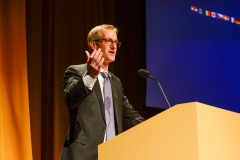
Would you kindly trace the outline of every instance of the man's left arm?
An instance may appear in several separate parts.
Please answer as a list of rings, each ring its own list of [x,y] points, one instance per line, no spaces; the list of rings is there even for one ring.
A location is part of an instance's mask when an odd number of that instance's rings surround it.
[[[126,96],[124,96],[123,99],[123,123],[125,124],[123,124],[126,128],[130,128],[144,121],[145,120],[132,106],[129,102]]]
[[[118,98],[119,97],[120,98],[118,102],[120,103],[118,104],[121,109],[119,111],[123,112],[120,114],[122,119],[123,130],[126,130],[144,121],[145,120],[133,107],[129,102],[127,98],[124,93],[123,87],[120,79],[111,73],[110,73],[112,77],[116,83],[115,83],[118,89],[116,90],[115,95],[116,93]]]

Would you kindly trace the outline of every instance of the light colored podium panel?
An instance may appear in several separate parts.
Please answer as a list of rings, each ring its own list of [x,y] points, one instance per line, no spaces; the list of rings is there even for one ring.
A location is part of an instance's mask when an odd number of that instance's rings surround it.
[[[161,113],[132,128],[110,140],[98,146],[99,160],[240,160],[240,114],[196,102],[191,102],[193,103],[180,104],[168,109]]]

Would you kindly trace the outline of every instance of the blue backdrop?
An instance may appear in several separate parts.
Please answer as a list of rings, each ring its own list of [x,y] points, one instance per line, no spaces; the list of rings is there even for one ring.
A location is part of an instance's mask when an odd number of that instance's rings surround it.
[[[174,0],[170,1],[164,0],[146,0],[146,14],[147,60],[147,69],[153,77],[159,80],[167,96],[169,101],[172,106],[176,104],[196,101],[233,111],[240,112],[240,21],[240,0],[234,0],[230,1],[224,0],[201,0],[203,1],[189,0],[182,1]],[[146,105],[152,107],[167,108],[168,106],[156,82],[148,78],[147,83]]]

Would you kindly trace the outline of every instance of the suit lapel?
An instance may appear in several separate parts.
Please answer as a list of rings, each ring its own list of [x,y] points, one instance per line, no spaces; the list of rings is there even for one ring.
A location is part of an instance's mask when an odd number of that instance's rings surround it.
[[[105,122],[105,113],[103,100],[101,90],[99,83],[99,81],[97,78],[97,82],[96,80],[95,84],[93,88],[98,98],[100,105],[101,112],[104,120]]]
[[[119,110],[118,103],[118,97],[117,93],[119,92],[117,90],[118,86],[117,88],[118,83],[116,79],[115,79],[113,75],[111,75],[110,79],[112,90],[112,96],[113,100],[114,112],[116,117],[116,121],[118,121],[115,123],[119,124],[119,113],[118,108]]]

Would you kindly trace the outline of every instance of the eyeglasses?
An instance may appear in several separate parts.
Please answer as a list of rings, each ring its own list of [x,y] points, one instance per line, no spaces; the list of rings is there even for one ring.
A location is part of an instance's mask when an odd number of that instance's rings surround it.
[[[102,41],[106,43],[107,45],[111,46],[113,44],[117,46],[118,47],[122,46],[121,45],[121,42],[119,41],[114,41],[111,39],[101,39],[97,40],[92,40],[98,42],[102,42]]]

